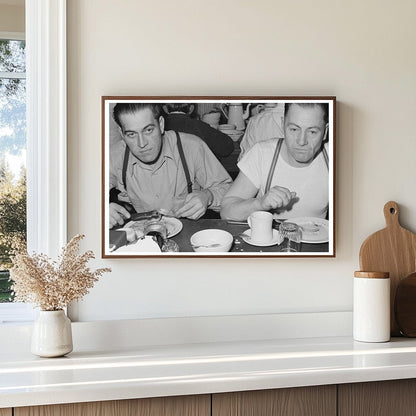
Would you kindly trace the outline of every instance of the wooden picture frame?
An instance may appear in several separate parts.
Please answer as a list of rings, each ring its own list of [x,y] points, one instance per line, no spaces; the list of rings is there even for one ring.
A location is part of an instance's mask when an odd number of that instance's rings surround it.
[[[296,97],[264,96],[191,96],[187,97],[155,96],[102,96],[102,258],[191,257],[335,257],[335,146],[336,98],[331,96]],[[294,246],[297,251],[281,251],[284,244],[279,227],[282,222],[294,222],[302,232],[301,243]],[[273,216],[260,214],[261,220],[249,216],[255,211],[270,211]],[[195,233],[203,229],[209,235],[205,240]]]

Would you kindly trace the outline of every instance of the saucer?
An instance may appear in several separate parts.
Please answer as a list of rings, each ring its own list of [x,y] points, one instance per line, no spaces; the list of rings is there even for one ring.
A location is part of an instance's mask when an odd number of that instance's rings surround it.
[[[251,229],[249,229],[245,231],[240,235],[243,240],[247,243],[254,246],[264,247],[276,245],[280,244],[282,241],[281,237],[278,231],[278,230],[273,229],[273,237],[271,241],[262,243],[260,242],[256,242],[251,240]]]

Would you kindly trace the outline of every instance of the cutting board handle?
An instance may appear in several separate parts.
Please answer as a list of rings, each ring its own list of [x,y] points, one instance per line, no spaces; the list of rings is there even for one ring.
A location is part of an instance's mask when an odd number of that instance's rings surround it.
[[[400,226],[399,221],[399,208],[398,204],[394,201],[390,201],[385,204],[384,209],[384,214],[387,228],[388,227],[398,227]]]

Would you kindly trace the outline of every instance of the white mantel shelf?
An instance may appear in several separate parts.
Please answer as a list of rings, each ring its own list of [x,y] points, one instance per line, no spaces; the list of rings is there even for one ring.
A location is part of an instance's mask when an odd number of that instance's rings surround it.
[[[1,352],[0,357],[0,407],[15,407],[33,405],[183,395],[291,387],[412,378],[416,377],[416,339],[394,338],[389,343],[369,344],[354,342],[349,336],[315,338],[195,343],[191,344],[129,347],[125,349],[112,349],[76,350],[65,358],[43,359],[32,356],[29,351]]]

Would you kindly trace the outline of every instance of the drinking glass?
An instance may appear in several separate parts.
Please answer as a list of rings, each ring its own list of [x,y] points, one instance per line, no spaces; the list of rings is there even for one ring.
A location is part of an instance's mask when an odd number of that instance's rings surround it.
[[[296,224],[288,222],[282,222],[279,227],[279,232],[282,238],[282,242],[280,245],[280,252],[296,252],[300,251],[301,245],[301,241],[302,233],[300,227]]]

